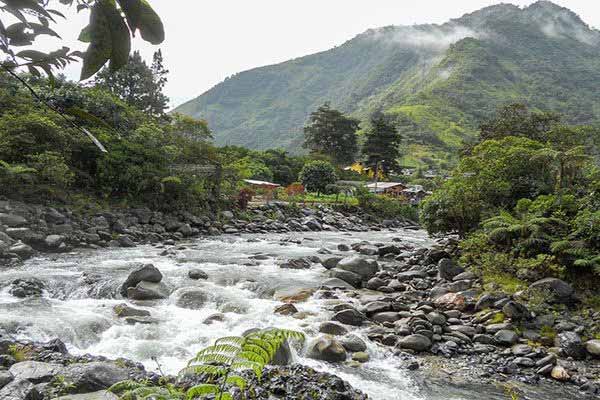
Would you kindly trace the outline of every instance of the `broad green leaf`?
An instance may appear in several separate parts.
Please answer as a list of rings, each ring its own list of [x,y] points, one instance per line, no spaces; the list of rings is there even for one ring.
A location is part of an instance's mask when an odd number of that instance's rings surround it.
[[[133,34],[138,28],[143,39],[155,45],[162,43],[165,37],[164,28],[162,21],[146,0],[117,0],[126,16],[130,28]]]
[[[92,39],[91,34],[91,29],[90,25],[88,25],[82,29],[78,37],[78,40],[82,42],[89,43],[90,43]]]
[[[187,391],[186,395],[189,400],[193,399],[196,397],[204,396],[210,394],[218,394],[219,390],[218,386],[211,384],[201,384],[203,385],[198,385],[191,388]]]

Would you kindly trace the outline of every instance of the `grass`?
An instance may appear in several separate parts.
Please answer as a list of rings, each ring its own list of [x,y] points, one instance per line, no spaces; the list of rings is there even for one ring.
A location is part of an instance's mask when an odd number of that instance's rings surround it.
[[[555,330],[552,327],[548,326],[542,326],[542,328],[540,330],[540,334],[541,336],[549,339],[554,340],[557,334]]]
[[[346,204],[355,206],[358,205],[358,200],[355,196],[350,196],[346,197],[342,194],[338,196],[334,194],[330,195],[321,194],[320,196],[317,196],[316,193],[308,193],[302,196],[298,196],[295,200],[299,203],[305,202],[308,203],[334,204]],[[288,199],[288,201],[292,202],[292,199]]]
[[[494,283],[498,285],[505,292],[509,294],[513,294],[519,291],[527,288],[527,284],[523,281],[517,278],[512,275],[507,273],[497,272],[484,272],[483,275],[484,284],[490,283]]]

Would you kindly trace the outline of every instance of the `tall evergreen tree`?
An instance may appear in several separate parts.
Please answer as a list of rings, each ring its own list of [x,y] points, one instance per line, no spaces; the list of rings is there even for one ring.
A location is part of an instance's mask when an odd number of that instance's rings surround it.
[[[312,113],[309,122],[304,128],[305,141],[303,147],[310,149],[314,153],[319,153],[327,155],[338,165],[352,163],[357,152],[358,148],[356,133],[359,127],[359,121],[345,116],[343,113],[335,109],[331,108],[329,103],[325,103]]]
[[[397,159],[401,156],[400,144],[402,139],[395,126],[388,116],[380,112],[376,112],[370,116],[370,127],[367,132],[365,142],[362,150],[363,154],[367,159],[367,164],[375,168],[377,165],[387,174],[392,170],[398,168]]]
[[[162,91],[167,81],[166,75],[170,72],[164,68],[162,54],[159,49],[154,55],[152,65],[148,66],[141,56],[139,51],[135,51],[129,58],[129,62],[122,68],[115,72],[110,71],[108,67],[103,69],[96,75],[95,84],[107,89],[131,105],[153,116],[162,116],[167,108],[169,99]]]

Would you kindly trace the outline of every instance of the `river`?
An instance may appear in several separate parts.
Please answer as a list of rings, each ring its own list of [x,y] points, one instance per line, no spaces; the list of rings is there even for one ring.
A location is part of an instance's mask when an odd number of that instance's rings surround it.
[[[330,300],[313,298],[295,305],[305,317],[301,319],[272,313],[281,302],[274,299],[274,294],[300,288],[317,288],[326,277],[326,269],[316,265],[307,270],[281,269],[277,262],[291,258],[316,255],[317,249],[326,248],[336,252],[337,244],[367,240],[373,242],[390,242],[395,238],[416,246],[429,246],[433,243],[423,231],[399,231],[395,232],[364,232],[350,233],[332,232],[228,236],[195,239],[176,245],[185,247],[172,256],[159,255],[164,249],[147,245],[128,249],[82,250],[72,254],[42,256],[27,261],[23,266],[3,272],[0,276],[0,326],[19,339],[42,341],[60,338],[72,353],[89,353],[114,358],[123,357],[141,362],[150,370],[156,370],[155,357],[166,373],[177,373],[194,354],[218,337],[236,335],[255,327],[282,327],[304,331],[309,338],[315,335],[320,322],[328,320],[331,315]],[[421,372],[411,373],[404,368],[403,361],[391,356],[388,349],[369,342],[360,328],[353,332],[367,341],[371,360],[359,368],[329,364],[297,356],[299,362],[338,375],[376,400],[439,400],[506,399],[503,388],[487,387],[483,398],[481,388],[447,384],[428,379]],[[152,263],[163,273],[165,282],[175,288],[201,286],[211,293],[210,301],[201,309],[193,310],[176,307],[173,294],[169,299],[150,303],[137,303],[135,307],[147,309],[158,322],[153,324],[128,324],[114,315],[113,306],[125,302],[116,293],[135,263]],[[13,279],[35,277],[45,282],[46,290],[42,298],[17,299],[7,292]],[[209,280],[193,281],[186,276],[191,268],[200,268],[208,274]],[[568,394],[558,398],[541,388],[531,389],[537,392],[536,399],[571,398]],[[226,320],[207,325],[202,322],[214,313],[224,313]]]

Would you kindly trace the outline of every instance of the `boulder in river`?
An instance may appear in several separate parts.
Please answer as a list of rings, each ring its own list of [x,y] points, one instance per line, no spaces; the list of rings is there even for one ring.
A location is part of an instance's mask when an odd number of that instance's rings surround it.
[[[200,269],[193,269],[188,272],[188,277],[193,280],[204,280],[208,279],[208,274],[204,271]]]
[[[571,301],[574,293],[574,290],[572,286],[566,282],[556,278],[544,278],[533,283],[529,286],[528,290],[537,290],[548,293],[553,301],[560,303],[566,303]]]
[[[328,321],[324,321],[326,322],[321,323],[319,327],[319,332],[330,335],[337,336],[345,335],[348,331],[345,327],[341,325],[334,322]]]
[[[353,256],[344,258],[338,262],[336,268],[343,270],[352,272],[360,276],[362,280],[368,281],[371,278],[377,273],[379,267],[377,262],[375,260],[367,259],[357,256]]]
[[[595,339],[587,341],[585,346],[588,353],[593,356],[597,358],[600,358],[600,340]]]
[[[55,376],[61,374],[63,370],[63,366],[59,364],[50,363],[35,361],[23,361],[12,365],[9,371],[13,376],[15,380],[26,380],[35,384],[45,382],[49,382]]]
[[[0,390],[0,399],[5,400],[17,400],[40,399],[41,395],[39,391],[34,384],[24,379],[14,379]]]
[[[438,271],[439,277],[448,281],[452,281],[454,277],[463,272],[465,272],[463,268],[457,265],[455,265],[453,261],[449,258],[442,258],[438,263]]]
[[[70,382],[73,386],[73,392],[84,393],[97,391],[106,389],[118,382],[128,379],[129,375],[127,369],[121,367],[112,362],[106,362],[94,361],[96,362],[70,364],[66,367],[63,374],[66,381]]]
[[[581,338],[576,332],[569,331],[559,333],[555,338],[555,346],[561,349],[561,350],[566,356],[571,357],[577,360],[585,358],[585,349]]]
[[[334,268],[329,271],[329,276],[333,278],[337,278],[342,280],[342,281],[346,282],[355,288],[361,288],[362,279],[359,275],[350,271]]]
[[[22,279],[20,278],[13,281],[9,293],[12,295],[19,298],[33,297],[37,297],[41,296],[45,287],[44,283],[38,279],[34,277]]]
[[[347,354],[345,349],[340,342],[330,336],[320,336],[308,344],[307,357],[328,362],[342,362],[346,360]]]
[[[93,392],[92,393],[76,394],[61,396],[53,400],[119,400],[119,397],[112,393],[104,390]]]
[[[177,290],[173,295],[177,297],[176,304],[178,307],[190,309],[201,309],[205,305],[209,298],[209,294],[204,289],[193,287],[184,288]]]
[[[131,272],[128,277],[122,285],[120,292],[123,297],[126,297],[128,288],[132,288],[136,286],[140,282],[144,281],[152,283],[157,283],[161,281],[163,277],[162,273],[152,264],[144,264]]]
[[[366,351],[367,346],[364,340],[357,336],[353,334],[349,334],[339,339],[340,342],[345,349],[350,352],[357,352]]]
[[[130,317],[148,317],[151,315],[149,311],[141,309],[137,309],[128,305],[123,303],[124,304],[119,304],[113,307],[113,309],[116,315],[121,318]]]
[[[427,336],[419,334],[413,334],[402,338],[397,342],[397,346],[402,349],[407,349],[419,352],[425,351],[429,349],[432,345],[431,341]]]
[[[129,287],[127,290],[127,298],[134,300],[152,300],[165,299],[169,297],[169,290],[167,286],[162,282],[156,283],[145,281],[141,281],[134,287]]]
[[[360,326],[363,322],[367,320],[367,317],[362,313],[355,309],[350,308],[350,309],[341,310],[335,314],[332,318],[334,320],[342,323],[348,325],[356,326]]]

